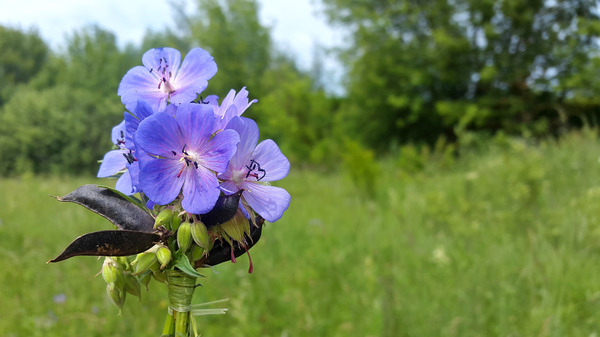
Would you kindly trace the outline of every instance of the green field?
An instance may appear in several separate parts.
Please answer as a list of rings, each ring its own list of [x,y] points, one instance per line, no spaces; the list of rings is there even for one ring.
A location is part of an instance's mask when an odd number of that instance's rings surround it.
[[[202,272],[208,276],[196,293],[196,303],[228,298],[228,315],[197,317],[202,336],[598,336],[600,331],[600,142],[592,132],[567,135],[560,141],[533,142],[507,139],[474,143],[461,149],[459,159],[430,155],[422,168],[406,170],[406,161],[396,156],[381,161],[372,198],[357,189],[344,170],[329,171],[293,168],[289,177],[277,185],[288,188],[293,202],[281,221],[267,226],[259,243],[251,250],[255,273],[247,274],[248,258],[240,257],[237,264],[227,263]],[[90,178],[27,177],[0,180],[0,336],[160,336],[167,304],[164,286],[153,282],[140,301],[130,296],[121,315],[105,295],[105,282],[97,274],[103,262],[91,257],[78,257],[56,264],[45,264],[77,236],[86,232],[112,228],[108,222],[76,205],[59,203],[48,196],[64,194],[84,183],[98,182]]]

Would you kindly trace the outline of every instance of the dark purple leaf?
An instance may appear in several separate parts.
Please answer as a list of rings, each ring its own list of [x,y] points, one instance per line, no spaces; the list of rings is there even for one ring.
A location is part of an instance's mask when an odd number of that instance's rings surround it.
[[[58,256],[48,262],[58,262],[74,256],[127,256],[136,254],[145,251],[161,240],[161,236],[157,233],[153,233],[123,230],[108,230],[89,233],[83,235],[77,238]]]
[[[62,197],[57,197],[57,200],[64,202],[72,202],[81,205],[94,212],[104,217],[120,229],[127,230],[145,232],[153,232],[154,218],[141,208],[115,191],[111,189],[90,184],[81,186],[70,193]]]
[[[241,190],[236,193],[231,195],[225,196],[220,196],[212,210],[205,214],[200,215],[200,219],[208,229],[214,226],[219,225],[225,223],[234,217],[237,211],[240,198],[242,194],[243,190]]]
[[[208,265],[209,266],[214,266],[226,261],[231,260],[231,245],[224,240],[217,240],[210,251],[207,258],[195,262],[196,269],[197,268]],[[245,242],[245,247],[238,243],[234,243],[233,254],[236,258],[245,253],[257,243],[261,236],[264,219],[257,215],[256,220],[256,224],[250,226],[250,238],[246,234],[244,238]]]

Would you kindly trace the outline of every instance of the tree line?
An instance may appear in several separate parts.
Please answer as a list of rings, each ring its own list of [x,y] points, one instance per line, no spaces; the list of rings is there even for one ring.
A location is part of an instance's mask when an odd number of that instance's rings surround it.
[[[347,47],[338,54],[346,67],[345,94],[340,97],[331,94],[323,88],[318,58],[310,71],[299,69],[294,58],[273,44],[270,29],[259,22],[256,0],[197,1],[197,9],[191,14],[179,9],[177,26],[160,32],[148,31],[140,44],[119,48],[114,34],[98,26],[90,26],[70,34],[61,52],[52,51],[36,31],[0,26],[0,154],[0,175],[10,175],[24,172],[94,174],[104,153],[111,148],[110,129],[121,121],[124,108],[116,94],[120,79],[131,67],[141,64],[141,54],[150,48],[168,46],[183,52],[199,45],[213,54],[220,68],[205,93],[224,97],[230,89],[248,88],[251,97],[260,100],[246,113],[261,125],[261,138],[275,139],[294,165],[333,165],[346,158],[370,158],[369,152],[384,153],[405,142],[435,144],[441,137],[452,140],[469,130],[539,136],[555,135],[575,126],[595,124],[600,106],[598,40],[600,24],[595,1],[575,0],[533,1],[511,0],[466,0],[417,2],[408,0],[323,0],[329,20],[347,33]]]

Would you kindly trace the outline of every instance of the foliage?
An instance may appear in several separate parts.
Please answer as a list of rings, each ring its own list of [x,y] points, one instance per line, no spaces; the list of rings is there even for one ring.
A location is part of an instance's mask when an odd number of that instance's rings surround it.
[[[49,51],[47,46],[35,30],[24,32],[18,29],[0,26],[0,66],[0,83],[2,83],[0,90],[0,106],[4,104],[10,97],[16,88],[16,85],[26,83],[40,71],[47,61]]]
[[[62,85],[58,85],[44,90],[26,89],[19,90],[3,108],[0,117],[0,156],[0,174],[5,175],[26,173],[62,173],[77,172],[96,173],[98,166],[98,161],[112,145],[108,131],[122,119],[123,107],[116,101],[104,98],[88,90]]]
[[[341,137],[336,132],[336,118],[337,102],[327,97],[323,90],[314,88],[311,78],[301,73],[286,58],[280,58],[273,68],[266,72],[262,78],[262,85],[265,95],[260,98],[258,103],[249,112],[260,123],[265,124],[261,137],[274,139],[286,153],[290,153],[290,159],[299,164],[332,162],[341,158],[335,151],[340,145],[336,142]]]
[[[366,1],[324,0],[330,20],[351,30],[352,41],[344,56],[350,71],[347,103],[343,109],[354,123],[353,131],[359,133],[367,143],[384,150],[391,141],[424,140],[432,143],[442,134],[453,136],[454,127],[518,132],[536,129],[546,134],[566,126],[573,119],[596,113],[599,104],[595,77],[599,70],[597,38],[600,34],[600,22],[594,1],[563,0],[559,1],[523,1],[519,0],[491,1],[470,0],[421,2],[407,1]]]
[[[272,336],[291,335],[342,336],[586,336],[598,334],[600,302],[598,295],[600,246],[600,179],[598,159],[600,144],[595,133],[581,133],[539,143],[513,138],[479,140],[478,147],[464,148],[460,158],[450,165],[441,166],[439,161],[427,161],[419,172],[408,174],[396,166],[396,156],[376,163],[382,167],[374,198],[362,198],[345,175],[336,170],[326,174],[312,170],[294,170],[282,185],[295,198],[283,219],[265,228],[264,236],[251,251],[255,273],[247,275],[248,259],[240,257],[237,264],[226,263],[215,268],[197,290],[196,303],[229,298],[227,315],[198,318],[199,325],[206,336]],[[49,194],[65,194],[90,179],[35,178],[0,179],[0,239],[5,257],[0,261],[3,305],[0,329],[18,336],[59,336],[154,335],[163,322],[159,308],[166,310],[165,289],[153,283],[149,292],[142,290],[142,301],[130,301],[120,316],[103,292],[105,284],[101,277],[89,278],[101,268],[102,262],[92,257],[78,257],[59,267],[44,268],[43,263],[57,254],[78,234],[110,228],[110,223],[76,205],[57,206]]]
[[[594,125],[600,117],[600,86],[595,77],[600,68],[597,40],[600,30],[600,23],[592,1],[569,0],[524,2],[519,0],[491,1],[470,0],[421,2],[407,1],[364,1],[324,0],[326,11],[332,21],[348,32],[350,37],[347,50],[341,55],[348,69],[346,96],[333,98],[323,86],[323,74],[316,57],[313,69],[307,72],[297,67],[293,56],[284,52],[272,41],[270,27],[260,24],[257,0],[196,1],[196,10],[188,12],[179,6],[177,26],[158,32],[148,30],[141,44],[117,48],[114,34],[94,25],[71,34],[61,52],[50,51],[35,31],[26,32],[4,27],[0,30],[0,44],[4,50],[0,58],[0,75],[4,84],[0,98],[0,119],[15,118],[1,115],[10,110],[13,115],[17,104],[2,109],[14,99],[33,98],[33,92],[64,92],[65,87],[77,92],[62,95],[87,97],[83,105],[110,106],[112,123],[120,117],[119,100],[115,94],[119,80],[129,68],[138,64],[142,53],[150,47],[171,46],[186,52],[197,45],[210,50],[220,68],[203,95],[215,94],[223,98],[230,88],[240,89],[245,84],[252,98],[259,99],[247,113],[261,126],[262,137],[276,140],[295,165],[334,167],[342,162],[349,141],[360,143],[365,150],[374,149],[376,156],[399,150],[410,158],[414,149],[417,156],[399,163],[410,171],[418,171],[420,152],[436,147],[438,141],[449,145],[473,131],[540,137],[550,134],[560,134],[572,126]],[[12,162],[29,163],[39,161],[27,152],[11,152]],[[15,130],[4,127],[7,133],[0,135],[0,143],[12,144]],[[71,140],[73,144],[104,143],[106,138]],[[12,174],[17,166],[13,164],[2,164],[1,174]],[[87,112],[81,110],[71,114],[79,122]],[[449,148],[445,156],[450,161],[457,152]],[[65,164],[61,171],[74,170],[73,164]],[[42,165],[39,172],[48,172],[50,165]],[[21,123],[32,121],[24,117]]]
[[[186,13],[180,10],[180,28],[189,41],[194,45],[202,46],[214,57],[219,66],[219,70],[217,74],[211,81],[209,89],[211,93],[224,97],[231,88],[238,90],[246,84],[251,94],[261,97],[260,80],[270,63],[271,49],[270,31],[259,22],[258,13],[258,6],[255,0],[229,0],[223,1],[197,0],[197,11],[193,13]]]

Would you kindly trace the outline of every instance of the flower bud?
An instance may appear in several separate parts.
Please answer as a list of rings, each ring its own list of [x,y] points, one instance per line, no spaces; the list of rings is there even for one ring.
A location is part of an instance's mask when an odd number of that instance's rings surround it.
[[[106,287],[107,294],[111,300],[113,304],[119,308],[121,310],[123,306],[125,301],[126,295],[126,293],[121,290],[113,285],[107,284],[107,289]]]
[[[172,254],[169,248],[165,247],[166,246],[162,246],[157,250],[156,255],[158,260],[161,265],[161,269],[165,268],[168,265],[172,258]]]
[[[202,258],[205,254],[204,254],[206,250],[203,248],[197,245],[192,245],[191,258],[191,262],[194,262]]]
[[[144,285],[147,291],[149,290],[148,285],[152,278],[152,272],[146,272],[148,273],[144,273],[139,280],[140,285]]]
[[[117,256],[119,257],[114,257],[112,258],[117,264],[121,270],[130,270],[131,268],[130,263],[127,258],[126,256]]]
[[[186,222],[181,223],[177,232],[177,242],[181,250],[184,252],[190,247],[192,240],[190,223],[186,221]]]
[[[141,289],[140,284],[136,278],[132,275],[131,274],[128,274],[124,275],[124,290],[129,293],[141,299]]]
[[[168,208],[166,208],[159,212],[159,213],[156,217],[154,227],[155,228],[162,226],[169,227],[170,223],[173,213],[172,209]]]
[[[179,227],[182,220],[180,215],[178,213],[174,213],[171,218],[171,229],[174,231],[178,230]]]
[[[112,258],[106,257],[102,267],[101,273],[103,278],[107,284],[112,284],[114,285],[117,281],[119,272],[120,274],[121,272]]]
[[[208,247],[208,233],[205,225],[201,222],[195,222],[191,224],[191,232],[194,242],[199,246],[205,249],[209,248]]]
[[[139,275],[151,269],[154,265],[158,265],[156,254],[153,252],[146,252],[144,253],[140,253],[132,263],[131,263],[134,267],[134,271],[133,275]]]

